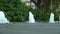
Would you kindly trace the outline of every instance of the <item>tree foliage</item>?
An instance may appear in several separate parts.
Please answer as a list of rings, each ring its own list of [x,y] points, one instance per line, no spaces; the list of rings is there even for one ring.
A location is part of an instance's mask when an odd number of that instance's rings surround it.
[[[4,11],[5,14],[9,21],[18,22],[20,22],[28,20],[29,14],[28,14],[30,10],[31,7],[27,6],[19,0],[0,0],[0,11]],[[33,13],[36,20],[36,21],[40,20],[39,21],[45,20],[43,21],[48,21],[49,19],[50,14],[51,10],[50,8],[51,4],[51,0],[31,0],[31,2],[32,2],[36,5],[37,9],[31,9],[32,14]],[[52,5],[53,8],[52,12],[54,12],[55,16],[59,17],[57,16],[58,14],[57,12],[56,14],[56,9],[60,7],[58,7],[60,0],[52,0],[52,4],[53,6]]]
[[[0,0],[0,10],[5,12],[6,16],[8,19],[9,20],[13,22],[19,22],[24,21],[28,19],[28,15],[29,7],[28,7],[22,3],[21,4],[20,0]]]
[[[60,4],[59,3],[60,3],[60,0],[31,0],[31,2],[33,2],[36,6],[38,10],[38,13],[42,13],[42,15],[40,14],[42,16],[42,19],[46,20],[47,19],[48,20],[48,17],[49,17],[50,13],[53,12],[55,14],[55,20],[58,20],[58,17],[59,15],[58,15],[58,11],[55,10],[58,9]],[[52,10],[51,7],[52,7]],[[39,10],[41,10],[39,11]],[[51,5],[52,5],[52,6]],[[47,17],[48,16],[48,17]],[[46,17],[47,17],[47,18]]]

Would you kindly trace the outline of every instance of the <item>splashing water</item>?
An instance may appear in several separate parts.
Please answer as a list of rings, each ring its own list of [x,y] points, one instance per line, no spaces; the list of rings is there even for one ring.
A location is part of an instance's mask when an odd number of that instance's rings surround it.
[[[0,11],[0,23],[9,23],[9,22],[5,16],[4,12],[2,11]]]
[[[54,18],[54,14],[52,12],[50,15],[49,23],[55,23]]]
[[[35,16],[31,13],[33,12],[29,12],[29,23],[36,23],[34,17]]]

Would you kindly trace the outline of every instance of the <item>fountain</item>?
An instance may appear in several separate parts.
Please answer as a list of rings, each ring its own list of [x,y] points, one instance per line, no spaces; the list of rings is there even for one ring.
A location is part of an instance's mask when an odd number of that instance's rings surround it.
[[[59,16],[59,24],[60,22],[60,14]]]
[[[55,23],[54,18],[54,14],[52,12],[50,15],[49,23]]]
[[[29,12],[29,22],[27,23],[36,23],[34,17],[35,16],[31,13],[33,12]]]
[[[3,11],[0,11],[0,23],[9,23],[9,21],[7,20]]]

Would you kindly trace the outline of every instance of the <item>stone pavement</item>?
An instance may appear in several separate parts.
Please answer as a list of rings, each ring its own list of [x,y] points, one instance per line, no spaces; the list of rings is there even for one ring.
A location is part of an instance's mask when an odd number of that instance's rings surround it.
[[[0,34],[60,34],[60,24],[51,24],[45,23],[47,24],[43,23],[30,24],[25,23],[27,24],[23,23],[23,24],[18,23],[14,23],[16,24],[0,24]]]

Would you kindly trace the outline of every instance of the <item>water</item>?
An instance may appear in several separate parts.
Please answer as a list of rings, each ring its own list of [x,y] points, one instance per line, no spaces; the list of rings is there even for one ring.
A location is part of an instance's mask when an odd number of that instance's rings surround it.
[[[2,11],[0,11],[0,23],[9,23],[9,22],[5,16],[4,12]]]
[[[60,22],[60,14],[59,16],[59,24]]]
[[[32,12],[29,12],[29,23],[35,23],[34,14],[33,16]]]
[[[54,18],[54,14],[52,12],[50,15],[49,23],[55,23]]]

